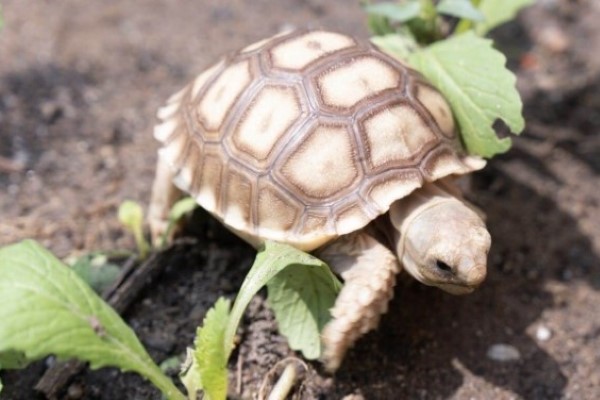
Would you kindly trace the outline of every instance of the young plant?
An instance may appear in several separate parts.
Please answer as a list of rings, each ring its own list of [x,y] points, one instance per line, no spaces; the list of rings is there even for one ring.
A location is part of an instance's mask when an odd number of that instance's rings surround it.
[[[147,240],[145,239],[143,231],[143,225],[144,217],[143,210],[140,204],[130,200],[122,202],[118,210],[118,218],[122,225],[133,234],[139,254],[141,259],[145,259],[150,250],[150,246]]]
[[[190,197],[185,197],[177,201],[172,207],[169,213],[168,220],[168,225],[166,230],[164,234],[161,239],[161,245],[164,246],[172,235],[173,231],[181,219],[192,212],[199,205],[194,198]]]
[[[450,103],[457,121],[462,140],[468,152],[488,158],[508,150],[511,145],[511,138],[498,138],[492,126],[498,120],[504,121],[512,133],[519,134],[524,128],[524,120],[522,116],[522,102],[515,87],[516,77],[505,67],[506,57],[494,48],[491,40],[481,37],[499,25],[512,19],[521,8],[532,3],[534,0],[445,0],[435,3],[431,0],[407,0],[395,3],[381,3],[365,6],[369,19],[369,24],[375,35],[371,40],[385,51],[407,62],[431,81]]]
[[[134,371],[147,378],[163,392],[167,398],[178,400],[185,398],[152,360],[133,332],[122,320],[119,315],[98,296],[76,273],[64,265],[49,252],[34,241],[28,240],[0,249],[0,322],[0,368],[13,368],[22,366],[27,362],[37,360],[52,354],[61,359],[77,358],[89,362],[92,368],[115,366],[123,370]]]
[[[134,371],[148,379],[169,399],[179,400],[186,398],[150,357],[134,333],[114,310],[107,304],[71,269],[34,241],[29,240],[0,249],[0,313],[0,369],[22,368],[29,362],[53,355],[61,359],[75,358],[89,362],[92,368],[110,366],[117,367],[124,371]],[[258,255],[231,310],[229,300],[220,299],[206,315],[203,326],[198,329],[194,350],[190,352],[190,363],[182,379],[188,391],[188,398],[195,399],[198,391],[203,390],[207,399],[218,400],[226,398],[227,380],[227,361],[234,347],[234,337],[244,312],[253,296],[268,283],[277,286],[272,280],[290,267],[295,278],[302,282],[309,281],[318,290],[301,310],[295,309],[295,300],[288,300],[289,308],[280,303],[277,313],[294,313],[302,316],[302,324],[287,328],[288,335],[308,359],[319,356],[319,343],[301,341],[302,335],[312,328],[312,335],[317,337],[321,326],[325,323],[340,284],[325,264],[313,257],[286,245],[268,242]],[[297,293],[298,286],[276,288],[280,295]],[[48,323],[48,316],[52,316],[52,323]]]
[[[286,335],[292,348],[301,351],[307,359],[316,359],[321,355],[319,334],[323,325],[330,319],[329,312],[341,287],[340,283],[326,264],[314,257],[290,246],[272,242],[267,242],[256,258],[242,285],[232,309],[229,312],[229,302],[220,298],[214,307],[208,312],[202,325],[198,330],[195,342],[195,349],[190,351],[182,379],[188,391],[189,399],[194,399],[197,392],[202,390],[209,400],[218,400],[225,399],[227,380],[227,361],[233,349],[234,336],[244,312],[250,301],[261,288],[268,284],[269,300],[274,309],[280,328]],[[292,316],[286,324],[286,315]]]
[[[120,267],[110,261],[108,255],[102,252],[98,253],[96,252],[84,255],[72,260],[65,260],[66,264],[80,277],[97,293],[101,293],[111,285],[118,277],[121,271]]]

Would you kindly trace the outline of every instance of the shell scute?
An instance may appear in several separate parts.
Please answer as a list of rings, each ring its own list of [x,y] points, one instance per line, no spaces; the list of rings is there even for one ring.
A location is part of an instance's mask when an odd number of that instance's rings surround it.
[[[390,204],[429,182],[454,174],[464,174],[483,167],[484,160],[466,155],[457,137],[450,108],[442,96],[416,72],[370,45],[338,33],[319,31],[302,31],[282,34],[250,46],[216,64],[171,98],[159,114],[161,122],[155,129],[155,137],[164,144],[160,154],[173,166],[176,185],[196,198],[199,204],[253,244],[266,239],[289,243],[304,250],[312,250],[338,236],[360,229],[379,215],[388,211]]]

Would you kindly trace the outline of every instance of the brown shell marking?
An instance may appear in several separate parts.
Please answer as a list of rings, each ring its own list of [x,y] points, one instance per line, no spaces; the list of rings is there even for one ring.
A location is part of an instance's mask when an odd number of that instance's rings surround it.
[[[387,212],[391,203],[407,195],[427,181],[433,181],[448,175],[467,173],[483,167],[482,159],[466,156],[455,134],[450,108],[440,94],[417,73],[368,44],[363,44],[345,35],[317,30],[286,33],[250,46],[212,66],[170,99],[158,114],[162,122],[155,129],[155,137],[164,144],[160,152],[171,164],[176,175],[176,185],[192,194],[201,205],[235,230],[251,238],[267,239],[290,243],[302,249],[311,250],[333,238],[361,228],[378,215]]]

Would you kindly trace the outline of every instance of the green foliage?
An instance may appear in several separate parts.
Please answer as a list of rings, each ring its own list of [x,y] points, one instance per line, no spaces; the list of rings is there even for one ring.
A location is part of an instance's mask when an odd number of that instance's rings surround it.
[[[229,302],[221,298],[207,314],[202,326],[198,331],[195,343],[196,349],[188,355],[188,366],[184,372],[182,379],[190,396],[202,389],[211,400],[225,399],[226,379],[226,365],[234,345],[234,337],[242,317],[250,301],[260,289],[275,279],[275,283],[269,287],[271,303],[279,314],[283,311],[290,313],[283,322],[282,334],[291,333],[288,339],[313,358],[319,357],[320,347],[314,343],[320,341],[320,329],[329,318],[328,309],[333,302],[340,285],[326,265],[314,257],[290,246],[273,242],[266,242],[263,249],[258,253],[255,261],[244,281],[230,313]],[[304,292],[291,280],[300,279],[300,283],[307,286]],[[294,299],[273,300],[290,294]],[[291,270],[290,275],[279,275],[285,270]],[[289,327],[294,323],[299,324],[297,330]],[[300,334],[306,335],[303,342],[298,338]]]
[[[408,59],[411,64],[422,73],[441,91],[451,104],[460,129],[461,135],[467,149],[470,153],[488,157],[504,152],[511,147],[511,138],[498,139],[491,125],[498,119],[503,119],[513,133],[520,133],[524,127],[524,121],[521,112],[523,104],[515,87],[516,81],[514,76],[505,66],[506,59],[503,54],[493,48],[491,40],[479,38],[472,32],[466,32],[412,54]]]
[[[394,33],[371,37],[371,40],[374,44],[387,52],[397,58],[404,60],[408,59],[410,55],[419,49],[418,45],[411,35],[401,35]]]
[[[468,20],[479,21],[484,21],[484,16],[481,11],[476,8],[470,0],[441,0],[436,7],[437,11],[441,14],[443,14],[459,18],[463,18]]]
[[[268,301],[275,314],[278,324],[280,333],[286,337],[291,348],[302,352],[306,359],[316,359],[321,356],[322,348],[320,333],[325,325],[331,318],[330,310],[333,306],[342,285],[326,264],[317,260],[312,264],[293,264],[280,272],[268,282]]]
[[[92,368],[115,366],[123,370],[135,371],[149,379],[170,399],[183,399],[183,396],[154,363],[130,328],[125,324],[117,313],[92,291],[78,275],[63,264],[50,253],[34,241],[29,240],[0,249],[0,345],[0,353],[5,364],[7,352],[21,353],[29,362],[53,354],[61,359],[76,358],[89,362]]]
[[[170,236],[174,228],[179,221],[185,216],[193,211],[199,205],[194,198],[190,197],[186,197],[176,202],[172,207],[169,213],[167,230],[166,231],[162,238],[162,245],[166,244],[167,240]]]
[[[524,128],[521,99],[515,87],[516,79],[506,67],[506,58],[492,47],[492,41],[479,38],[495,27],[512,19],[521,8],[531,4],[534,0],[442,0],[434,6],[432,0],[409,0],[402,3],[384,3],[387,7],[380,9],[371,5],[365,7],[368,12],[388,20],[380,21],[372,41],[383,50],[398,58],[405,60],[425,76],[444,94],[452,109],[457,121],[461,138],[469,153],[489,158],[508,150],[512,144],[510,138],[498,138],[492,126],[498,120],[503,120],[514,134],[519,134]],[[398,7],[405,8],[418,2],[420,9],[419,14],[405,14],[401,25],[392,25],[390,21]],[[440,14],[460,18],[454,30],[447,33],[448,37],[444,38],[438,35],[443,30]]]
[[[130,200],[125,200],[120,206],[118,210],[118,218],[122,225],[130,231],[134,236],[139,254],[142,259],[146,257],[150,249],[150,246],[146,240],[143,233],[143,222],[144,216],[142,208],[138,203]]]
[[[479,7],[485,17],[485,21],[476,25],[476,32],[481,35],[485,34],[496,27],[513,19],[521,9],[534,3],[535,0],[503,0],[502,2],[491,0],[481,0]]]
[[[92,253],[77,258],[71,267],[77,274],[81,278],[89,285],[93,288],[96,293],[101,293],[111,285],[116,280],[120,273],[121,269],[116,265],[110,262],[106,254],[98,253]]]
[[[168,374],[174,373],[180,371],[182,363],[181,357],[177,355],[166,358],[159,365],[159,367],[163,373]]]
[[[25,367],[28,363],[25,355],[21,352],[12,350],[8,350],[0,353],[0,369],[17,369]]]
[[[238,294],[231,313],[229,323],[225,332],[225,338],[224,342],[225,350],[228,356],[233,348],[233,339],[241,318],[251,299],[257,292],[282,270],[291,265],[297,264],[311,266],[318,266],[323,263],[316,258],[310,255],[288,245],[267,241],[263,249],[259,252],[253,265],[246,277]]]
[[[478,8],[484,16],[484,20],[475,24],[474,30],[480,35],[484,35],[496,27],[512,20],[521,9],[534,3],[536,0],[504,0],[500,1],[496,0],[480,0]],[[465,29],[463,26],[461,29]]]
[[[202,326],[198,328],[194,344],[196,349],[191,353],[191,365],[183,375],[182,380],[188,391],[189,399],[195,399],[198,391],[203,390],[205,398],[209,400],[218,400],[226,398],[227,390],[227,361],[229,354],[225,354],[223,343],[225,330],[229,320],[230,301],[221,297],[205,316]]]
[[[418,17],[421,12],[421,3],[417,0],[411,0],[403,3],[385,2],[365,5],[364,9],[369,14],[388,18],[393,21],[400,22],[405,22]]]

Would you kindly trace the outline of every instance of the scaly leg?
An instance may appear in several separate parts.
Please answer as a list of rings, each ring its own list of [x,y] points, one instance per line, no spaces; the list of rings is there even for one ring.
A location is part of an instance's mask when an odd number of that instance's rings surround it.
[[[148,215],[147,219],[150,227],[152,242],[155,246],[159,246],[162,237],[166,231],[168,226],[168,215],[171,208],[175,202],[181,198],[183,194],[173,183],[173,173],[171,168],[163,158],[159,155],[156,170],[156,175],[153,183],[152,190],[151,199],[148,210]]]
[[[398,261],[394,254],[387,248],[363,231],[343,236],[316,254],[329,264],[333,270],[345,280],[344,285],[331,312],[333,318],[325,327],[322,334],[322,340],[324,347],[323,359],[326,369],[332,372],[339,367],[346,352],[356,341],[360,336],[377,327],[381,314],[387,313],[388,303],[392,298],[396,275],[401,269]]]

